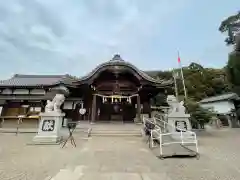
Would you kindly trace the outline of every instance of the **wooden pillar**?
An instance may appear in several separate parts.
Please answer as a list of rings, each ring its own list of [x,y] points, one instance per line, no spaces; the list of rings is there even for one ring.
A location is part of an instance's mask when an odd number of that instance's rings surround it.
[[[148,115],[149,118],[151,118],[151,106],[149,101],[145,101],[143,104],[143,112],[142,113],[146,115]]]
[[[93,95],[92,103],[92,107],[91,118],[91,122],[94,122],[96,118],[96,95]]]
[[[139,122],[141,122],[141,106],[140,97],[138,94],[137,99],[137,116],[135,117],[137,117],[136,121]]]
[[[42,100],[40,101],[41,111],[41,112],[45,112],[46,101]],[[29,107],[30,107],[30,106],[29,105]],[[28,107],[28,109],[29,109],[29,108]]]

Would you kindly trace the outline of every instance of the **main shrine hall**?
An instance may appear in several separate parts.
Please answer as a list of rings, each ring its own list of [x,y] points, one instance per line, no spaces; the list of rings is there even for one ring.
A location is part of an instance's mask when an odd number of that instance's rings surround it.
[[[141,114],[149,114],[151,117],[151,99],[152,99],[159,94],[166,94],[166,89],[173,86],[173,82],[160,79],[155,79],[128,62],[122,59],[119,55],[115,55],[112,59],[99,65],[84,77],[79,78],[68,75],[28,75],[16,74],[10,79],[0,81],[0,109],[1,117],[5,117],[6,119],[12,119],[19,116],[30,117],[37,117],[39,113],[43,111],[47,100],[52,100],[56,93],[60,93],[65,95],[66,99],[61,109],[66,113],[66,117],[75,120],[86,120],[92,122],[109,122],[113,121],[122,122],[139,122],[141,118]],[[81,108],[85,110],[84,114],[79,113]]]

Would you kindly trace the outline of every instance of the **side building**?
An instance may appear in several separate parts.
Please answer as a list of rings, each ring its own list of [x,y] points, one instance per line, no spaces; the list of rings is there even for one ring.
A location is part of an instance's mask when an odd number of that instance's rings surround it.
[[[141,114],[146,114],[151,115],[151,109],[150,102],[157,94],[166,94],[166,89],[173,86],[173,82],[159,79],[157,80],[151,77],[128,62],[121,59],[120,55],[116,55],[109,61],[101,64],[84,77],[78,78],[68,75],[22,75],[16,74],[11,79],[0,81],[0,102],[1,118],[5,121],[16,118],[20,115],[29,118],[37,117],[39,112],[43,111],[47,100],[52,100],[56,93],[65,93],[66,99],[62,108],[66,114],[67,117],[77,120],[77,119],[93,121],[112,121],[135,122],[140,121]],[[86,113],[81,116],[78,110],[82,108],[86,109]],[[75,117],[73,118],[73,113]]]
[[[220,119],[223,126],[235,127],[239,127],[239,114],[237,113],[237,109],[239,109],[240,101],[240,100],[239,96],[235,93],[230,92],[232,93],[227,93],[220,95],[210,97],[203,99],[199,102],[201,107],[206,108],[204,109],[209,109],[216,113],[219,119]]]

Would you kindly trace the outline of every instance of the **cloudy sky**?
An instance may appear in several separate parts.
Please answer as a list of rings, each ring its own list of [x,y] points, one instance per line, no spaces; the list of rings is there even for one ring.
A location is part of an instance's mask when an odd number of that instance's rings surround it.
[[[132,63],[143,70],[169,69],[177,66],[177,51],[179,49],[183,65],[186,65],[193,61],[203,64],[204,66],[221,67],[226,64],[229,48],[224,45],[224,36],[218,31],[218,27],[221,21],[226,17],[233,14],[238,11],[240,7],[239,0],[223,0],[219,1],[215,0],[202,0],[200,1],[192,0],[84,0],[0,0],[0,78],[3,79],[8,78],[16,73],[31,74],[63,74],[68,73],[77,76],[83,76],[97,65],[112,58],[113,54],[118,53],[127,61]]]

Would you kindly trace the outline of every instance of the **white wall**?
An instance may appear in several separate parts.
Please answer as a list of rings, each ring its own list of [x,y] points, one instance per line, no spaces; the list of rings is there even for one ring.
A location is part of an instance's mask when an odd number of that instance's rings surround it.
[[[29,90],[27,89],[15,89],[13,92],[13,94],[29,94]]]
[[[4,89],[2,92],[2,94],[12,94],[12,90],[8,89]]]
[[[206,108],[213,108],[213,110],[219,113],[227,113],[231,111],[233,109],[235,109],[234,105],[232,101],[216,101],[218,102],[214,102],[201,104],[200,103],[201,107]]]
[[[63,109],[74,109],[73,104],[75,102],[71,101],[65,101],[64,104]]]
[[[45,90],[43,89],[34,89],[30,91],[30,94],[38,94],[36,95],[41,94],[45,94]]]

